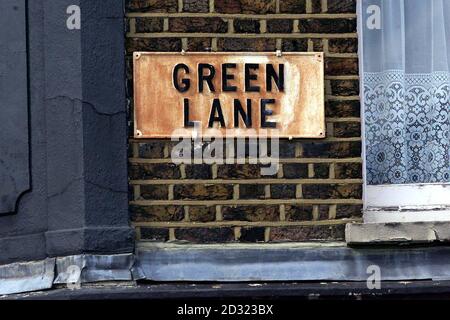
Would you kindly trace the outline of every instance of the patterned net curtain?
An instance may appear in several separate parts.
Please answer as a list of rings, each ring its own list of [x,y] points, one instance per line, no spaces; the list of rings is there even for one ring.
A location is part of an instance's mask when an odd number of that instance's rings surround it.
[[[363,18],[363,81],[366,157],[366,177],[368,185],[420,183],[445,183],[450,181],[449,147],[450,77],[450,0],[362,0]]]

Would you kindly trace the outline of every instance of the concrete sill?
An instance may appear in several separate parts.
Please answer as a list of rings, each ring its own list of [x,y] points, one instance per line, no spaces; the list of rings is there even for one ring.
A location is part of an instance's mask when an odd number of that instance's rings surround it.
[[[421,243],[444,242],[450,241],[450,221],[438,221],[436,222],[418,222],[396,223],[357,223],[347,224],[345,233],[347,245],[360,245],[393,244],[416,244]]]

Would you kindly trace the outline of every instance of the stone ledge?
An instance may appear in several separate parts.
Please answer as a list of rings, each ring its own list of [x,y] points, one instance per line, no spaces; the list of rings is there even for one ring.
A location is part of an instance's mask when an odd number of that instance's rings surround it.
[[[410,244],[419,243],[442,242],[450,241],[450,221],[436,222],[420,222],[398,223],[352,223],[346,225],[345,234],[346,241],[348,245],[369,244],[394,244],[399,243],[403,244],[412,243]]]

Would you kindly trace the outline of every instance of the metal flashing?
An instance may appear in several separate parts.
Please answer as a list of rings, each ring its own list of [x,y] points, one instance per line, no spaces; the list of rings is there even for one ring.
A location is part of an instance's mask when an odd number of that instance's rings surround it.
[[[298,244],[219,244],[215,245],[157,244],[148,242],[137,244],[137,264],[147,280],[158,281],[212,281],[216,282],[261,281],[366,281],[369,275],[367,267],[375,265],[380,267],[381,273],[381,280],[420,280],[429,279],[450,280],[450,247],[417,247],[351,248],[342,243],[337,243],[325,246],[321,243]]]
[[[0,266],[0,295],[2,295],[47,289],[52,288],[55,271],[54,272],[55,258],[49,258],[41,261],[16,263]]]

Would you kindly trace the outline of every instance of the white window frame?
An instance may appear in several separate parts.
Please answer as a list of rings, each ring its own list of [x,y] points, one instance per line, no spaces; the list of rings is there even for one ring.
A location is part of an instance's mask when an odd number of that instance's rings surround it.
[[[357,0],[358,42],[358,49],[360,84],[360,91],[361,113],[363,176],[363,219],[365,223],[411,222],[438,221],[450,221],[450,183],[410,184],[372,185],[367,185],[366,172],[366,152],[365,125],[363,81],[364,70],[363,57],[363,43],[362,38],[365,21],[363,21],[363,11],[362,0]]]

